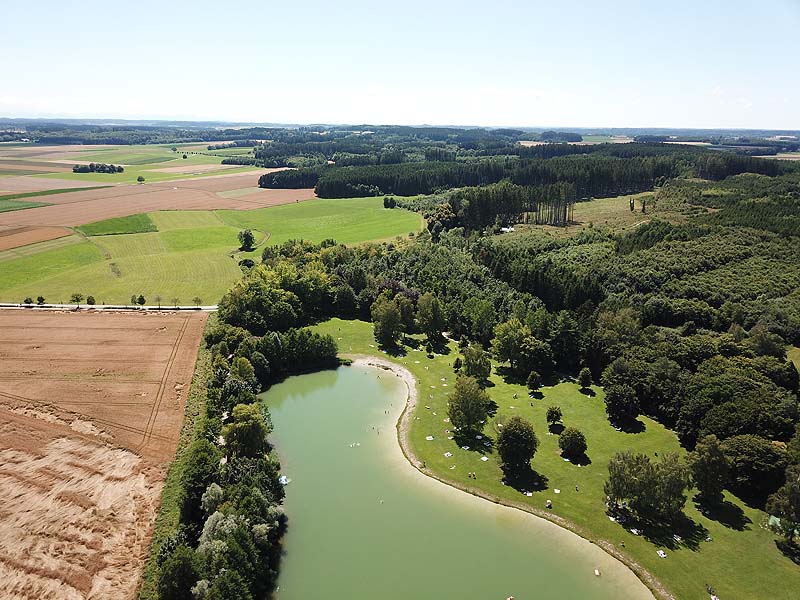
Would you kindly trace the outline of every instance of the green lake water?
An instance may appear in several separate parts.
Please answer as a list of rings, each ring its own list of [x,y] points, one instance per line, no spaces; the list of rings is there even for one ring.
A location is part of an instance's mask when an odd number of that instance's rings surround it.
[[[597,547],[544,520],[466,494],[419,473],[402,456],[394,429],[406,397],[405,383],[391,373],[367,367],[343,367],[337,370],[295,377],[270,389],[264,396],[276,427],[271,439],[282,462],[282,472],[292,480],[286,489],[285,507],[289,522],[276,598],[283,600],[440,599],[481,600],[569,599],[625,600],[653,597],[632,573]],[[594,568],[600,568],[602,577],[594,577]]]

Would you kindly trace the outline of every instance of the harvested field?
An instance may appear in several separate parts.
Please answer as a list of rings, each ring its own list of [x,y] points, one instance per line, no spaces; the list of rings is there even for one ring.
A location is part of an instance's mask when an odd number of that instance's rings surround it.
[[[108,184],[90,182],[74,180],[68,180],[52,178],[21,176],[12,176],[0,178],[0,186],[6,194],[43,191],[57,189],[81,188],[108,185]]]
[[[165,463],[173,457],[183,417],[184,404],[206,315],[202,313],[165,314],[7,311],[0,311],[0,507],[0,569],[2,597],[20,599],[134,598],[150,540],[165,475]]]
[[[149,169],[150,171],[162,173],[195,174],[242,167],[239,165],[204,164],[203,164],[198,165],[183,165],[179,166],[154,169]]]
[[[59,238],[70,235],[72,233],[70,229],[59,227],[37,227],[33,226],[7,227],[0,226],[0,251],[19,247],[35,243]]]
[[[162,210],[205,210],[222,209],[243,210],[289,203],[314,197],[314,190],[264,190],[255,197],[251,196],[234,199],[226,199],[213,192],[194,188],[162,184],[162,185],[128,186],[61,194],[48,199],[53,205],[5,213],[0,213],[0,225],[13,226],[54,226],[71,227],[122,216]],[[252,191],[259,192],[255,186]]]

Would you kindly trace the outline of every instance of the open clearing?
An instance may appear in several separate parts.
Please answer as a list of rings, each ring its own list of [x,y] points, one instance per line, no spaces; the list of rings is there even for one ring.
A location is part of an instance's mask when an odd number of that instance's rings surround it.
[[[0,505],[4,514],[0,527],[0,574],[4,578],[3,598],[38,599],[133,598],[146,555],[165,474],[165,467],[175,450],[204,321],[205,313],[173,314],[5,311],[0,311]]]

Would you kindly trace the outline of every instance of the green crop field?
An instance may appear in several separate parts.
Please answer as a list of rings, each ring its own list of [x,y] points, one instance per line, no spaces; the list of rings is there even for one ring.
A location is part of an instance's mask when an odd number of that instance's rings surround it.
[[[419,214],[397,209],[384,209],[382,198],[366,198],[327,200],[321,199],[290,205],[286,205],[248,211],[218,211],[224,222],[241,229],[249,228],[270,233],[269,244],[278,244],[290,239],[304,239],[318,242],[330,237],[341,243],[352,244],[370,240],[384,240],[419,231],[422,226],[422,218]]]
[[[237,263],[243,258],[259,258],[264,243],[279,243],[296,237],[319,242],[328,237],[347,244],[392,238],[421,230],[422,220],[418,214],[399,209],[383,209],[381,198],[317,200],[250,211],[163,211],[101,221],[78,229],[89,238],[73,236],[57,244],[56,240],[0,253],[0,301],[19,302],[27,296],[43,295],[49,301],[67,300],[73,292],[94,296],[99,304],[126,303],[132,294],[143,294],[151,305],[159,295],[166,304],[176,298],[188,305],[196,295],[208,304],[215,304],[242,272]],[[250,253],[239,252],[237,234],[244,228],[254,229],[258,247]]]
[[[378,351],[371,323],[333,319],[313,328],[317,331],[334,336],[343,355],[372,355],[401,364],[417,378],[418,405],[411,423],[410,442],[415,453],[432,473],[464,489],[476,489],[492,498],[543,509],[547,498],[553,502],[552,513],[575,523],[585,537],[611,543],[654,574],[678,599],[707,600],[706,583],[714,586],[720,598],[747,598],[794,599],[800,586],[800,570],[774,546],[775,535],[764,527],[767,516],[764,512],[751,508],[726,492],[726,514],[715,519],[698,511],[690,494],[685,511],[692,524],[687,530],[661,532],[658,540],[635,535],[605,515],[603,486],[610,457],[622,449],[645,453],[657,460],[654,453],[683,452],[674,433],[649,418],[639,417],[645,429],[640,433],[625,433],[612,428],[606,417],[602,389],[593,387],[594,397],[582,394],[577,383],[563,382],[542,388],[543,398],[529,398],[526,387],[508,383],[494,373],[487,391],[498,407],[496,416],[490,419],[484,430],[484,439],[496,439],[496,423],[515,414],[532,422],[541,443],[531,465],[546,480],[546,487],[527,496],[501,483],[502,473],[495,452],[476,443],[472,450],[464,450],[446,437],[447,399],[455,378],[451,365],[458,353],[455,344],[450,344],[450,354],[428,358],[424,352],[406,348],[408,354],[398,359]],[[565,426],[578,426],[586,435],[591,463],[582,467],[563,460],[558,451],[558,435],[549,435],[545,415],[548,406],[561,406]],[[661,559],[656,550],[664,548],[668,557]],[[476,473],[476,479],[467,478],[468,472]],[[671,537],[680,533],[680,542]],[[490,459],[485,462],[480,459],[483,454]]]
[[[138,214],[124,217],[115,218],[80,226],[76,230],[88,236],[114,235],[153,232],[158,230],[148,214]]]
[[[42,202],[31,202],[16,200],[7,200],[0,198],[0,213],[26,209],[39,207],[48,205],[48,203]]]

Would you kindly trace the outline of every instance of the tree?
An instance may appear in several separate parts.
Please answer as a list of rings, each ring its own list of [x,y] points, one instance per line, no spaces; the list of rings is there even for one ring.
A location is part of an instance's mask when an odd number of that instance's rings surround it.
[[[24,304],[28,304],[29,305],[33,303],[33,299],[30,297],[26,297],[23,301]]]
[[[181,488],[183,492],[181,507],[181,521],[191,525],[199,525],[205,516],[201,508],[201,499],[203,494],[216,477],[219,465],[219,458],[216,447],[204,438],[199,438],[189,447],[186,465],[181,476]]]
[[[585,436],[581,431],[574,427],[566,427],[559,436],[559,446],[564,456],[569,457],[582,457],[586,452],[587,448],[587,444]]]
[[[459,374],[456,379],[454,389],[449,398],[448,415],[453,426],[464,432],[480,431],[487,416],[488,405],[490,401],[488,395],[474,378]]]
[[[223,437],[225,441],[226,450],[229,456],[235,456],[256,457],[264,454],[268,448],[267,439],[269,428],[259,405],[260,404],[239,404],[234,407],[232,412],[233,422],[223,428]]]
[[[86,303],[89,305],[95,305],[96,303],[94,296],[90,295],[86,297]]]
[[[453,368],[454,372],[458,373],[461,369],[463,364],[461,358],[457,356],[453,363]]]
[[[627,502],[632,511],[645,518],[654,518],[660,520],[673,520],[681,513],[686,500],[685,491],[689,487],[691,478],[688,467],[679,461],[677,454],[671,453],[665,454],[659,463],[652,464],[648,455],[626,451],[614,455],[609,463],[609,477],[604,486],[604,491],[611,503]]]
[[[730,478],[730,465],[716,436],[711,435],[700,438],[694,450],[688,454],[687,461],[691,470],[694,483],[698,489],[702,499],[711,504],[719,504],[722,500],[722,494]]]
[[[498,449],[504,470],[511,471],[519,471],[526,468],[535,454],[539,443],[532,425],[521,417],[516,414],[506,422],[498,435]]]
[[[606,396],[605,398],[606,410],[610,422],[614,424],[624,424],[632,421],[636,419],[640,413],[640,405],[634,389],[628,385],[612,385],[606,389]]]
[[[145,177],[141,175],[140,174],[137,178],[137,182],[140,184],[146,183],[145,182]]]
[[[82,301],[83,301],[84,297],[82,294],[78,293],[73,293],[70,297],[70,302],[79,306]]]
[[[136,302],[139,306],[143,306],[146,302],[146,300],[144,296],[140,294],[137,298],[136,301]]]
[[[783,482],[783,473],[787,465],[786,449],[758,435],[736,435],[721,442],[722,449],[730,464],[731,474],[731,486],[737,493],[762,500],[779,488]]]
[[[182,159],[187,159],[188,157],[188,155],[184,153],[182,156]]]
[[[137,296],[136,294],[132,294],[130,298],[130,304],[133,306],[135,306],[137,302]]]
[[[253,597],[245,581],[239,573],[233,569],[225,569],[214,581],[205,597],[205,600],[252,600]]]
[[[787,468],[785,474],[785,483],[777,492],[770,496],[767,502],[767,512],[780,519],[780,530],[791,544],[800,527],[800,465],[792,465]]]
[[[40,295],[37,298],[37,303],[38,305],[42,305],[45,304],[45,297]]]
[[[156,295],[154,298],[155,302],[156,302],[159,309],[161,308],[162,297],[160,295]]]
[[[374,333],[376,341],[384,347],[394,347],[403,330],[402,317],[400,309],[394,300],[390,299],[386,294],[381,294],[371,306],[371,314],[374,325]]]
[[[531,394],[538,390],[542,383],[542,377],[537,371],[533,370],[529,374],[526,383],[529,390]]]
[[[200,576],[194,551],[184,545],[179,545],[161,567],[158,583],[158,592],[160,600],[193,600],[191,589]]]
[[[196,307],[199,307],[202,302],[202,300],[199,296],[195,296],[192,300],[192,301]]]
[[[441,341],[443,331],[446,325],[446,321],[443,309],[440,301],[430,293],[425,293],[420,296],[417,302],[417,309],[416,318],[420,329],[431,343],[435,345]]]
[[[250,251],[254,248],[255,237],[251,229],[245,229],[245,230],[238,232],[238,239],[240,243],[240,250]]]
[[[480,344],[475,343],[467,347],[463,350],[463,356],[462,369],[464,374],[470,377],[476,378],[479,382],[487,380],[491,372],[491,362]]]
[[[578,378],[578,382],[581,387],[581,389],[586,390],[591,386],[593,382],[591,372],[587,367],[583,367],[579,373]]]
[[[494,330],[494,338],[491,344],[492,353],[502,362],[508,361],[510,363],[512,370],[516,371],[518,363],[521,357],[521,349],[524,339],[529,330],[515,317],[510,320],[497,325]]]
[[[177,308],[177,307],[179,303],[179,299],[178,297],[174,297],[171,301],[174,307]]]
[[[546,412],[546,421],[551,427],[562,420],[562,412],[559,406],[549,406]]]

